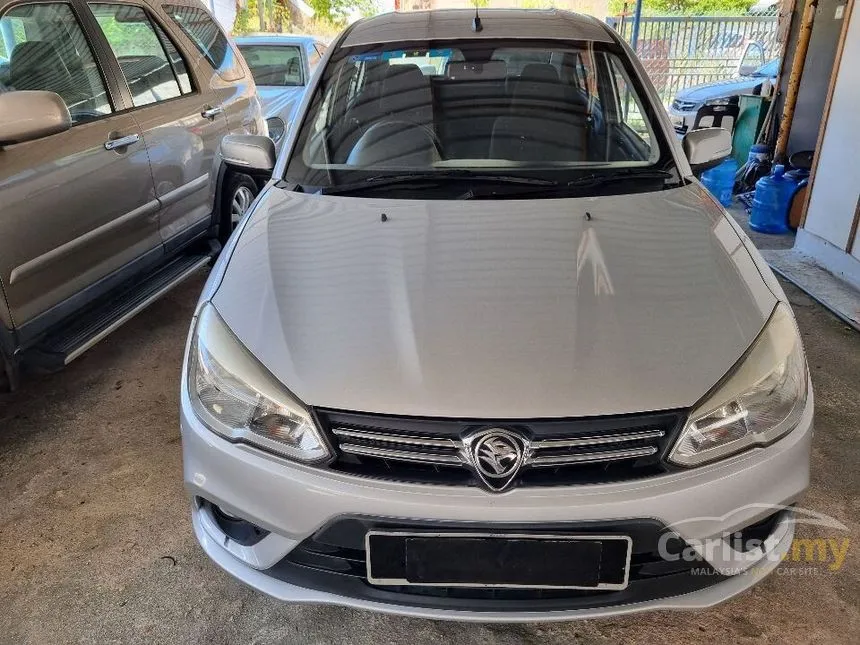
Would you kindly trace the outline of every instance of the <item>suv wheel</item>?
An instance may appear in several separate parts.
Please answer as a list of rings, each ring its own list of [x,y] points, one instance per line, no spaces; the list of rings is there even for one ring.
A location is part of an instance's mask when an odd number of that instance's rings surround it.
[[[238,173],[230,174],[225,187],[222,202],[222,215],[220,233],[221,243],[225,242],[249,208],[259,191],[256,182],[249,175]]]

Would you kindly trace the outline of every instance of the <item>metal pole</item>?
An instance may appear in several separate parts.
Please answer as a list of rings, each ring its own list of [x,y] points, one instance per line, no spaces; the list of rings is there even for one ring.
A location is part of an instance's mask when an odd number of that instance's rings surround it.
[[[788,142],[797,101],[803,71],[812,31],[818,0],[806,0],[803,13],[794,54],[783,110],[774,157],[778,161],[783,161],[788,146]]]
[[[633,22],[632,28],[631,47],[636,53],[637,49],[643,0],[636,0]]]

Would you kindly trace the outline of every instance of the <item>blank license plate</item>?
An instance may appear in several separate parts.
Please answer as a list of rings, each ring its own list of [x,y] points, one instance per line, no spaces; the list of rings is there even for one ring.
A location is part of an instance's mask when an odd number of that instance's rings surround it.
[[[632,540],[628,536],[502,534],[369,531],[366,536],[366,550],[368,582],[378,585],[400,585],[558,589],[595,589],[618,590],[627,587]]]

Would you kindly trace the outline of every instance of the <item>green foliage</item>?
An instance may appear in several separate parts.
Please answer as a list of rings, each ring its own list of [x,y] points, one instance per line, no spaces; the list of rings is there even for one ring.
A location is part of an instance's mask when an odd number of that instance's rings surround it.
[[[233,24],[232,33],[238,36],[253,32],[256,18],[256,3],[254,9],[254,13],[252,13],[250,7],[242,7],[237,3],[235,19]]]
[[[315,18],[330,22],[341,26],[345,25],[349,16],[355,12],[363,17],[372,16],[379,12],[379,8],[376,0],[307,0],[309,5],[315,10]]]
[[[688,15],[695,16],[718,15],[744,15],[756,0],[643,0],[643,15]],[[609,15],[618,15],[622,13],[625,4],[624,0],[609,0]],[[635,0],[627,0],[627,13],[632,13],[635,7]]]
[[[280,32],[290,32],[292,27],[290,11],[285,0],[248,0],[246,8],[237,4],[232,34],[238,36],[260,31],[259,14],[259,1],[264,3],[265,31]]]

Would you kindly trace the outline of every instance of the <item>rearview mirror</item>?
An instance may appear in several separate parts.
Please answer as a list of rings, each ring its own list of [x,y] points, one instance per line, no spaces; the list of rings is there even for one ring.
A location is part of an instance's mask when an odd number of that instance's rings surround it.
[[[0,94],[0,146],[3,146],[35,140],[68,130],[72,124],[70,113],[62,98],[54,92],[42,91],[13,91]]]
[[[682,145],[691,167],[696,174],[715,166],[731,154],[732,148],[732,135],[724,128],[703,128],[688,132],[684,137]]]
[[[220,147],[220,155],[226,163],[242,167],[246,169],[272,173],[276,160],[275,144],[269,137],[258,135],[227,135],[222,140]]]

